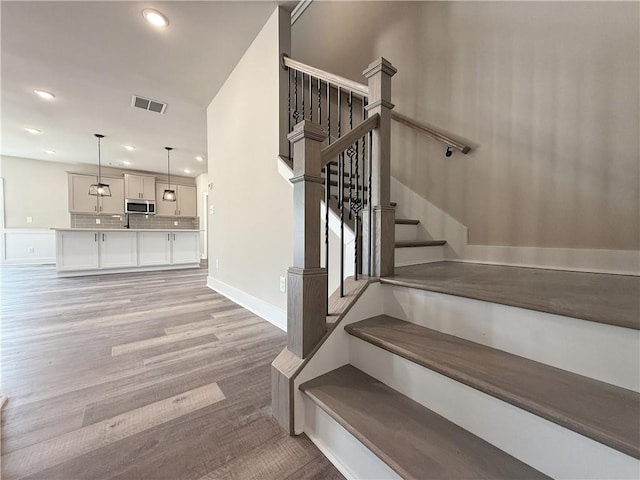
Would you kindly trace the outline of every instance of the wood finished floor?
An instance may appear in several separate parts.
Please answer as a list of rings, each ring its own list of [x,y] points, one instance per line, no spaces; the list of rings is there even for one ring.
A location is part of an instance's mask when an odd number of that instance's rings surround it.
[[[193,480],[204,479],[284,479],[327,480],[343,478],[306,437],[288,437],[272,418],[270,406],[271,362],[286,344],[286,336],[282,331],[206,287],[206,269],[58,279],[52,267],[4,267],[0,269],[1,353],[1,394],[9,398],[2,411],[2,479],[150,479]]]

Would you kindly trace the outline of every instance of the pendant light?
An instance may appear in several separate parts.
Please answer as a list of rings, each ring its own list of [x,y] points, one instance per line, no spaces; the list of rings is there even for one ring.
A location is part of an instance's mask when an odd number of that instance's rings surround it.
[[[101,146],[101,139],[104,138],[104,135],[96,133],[95,136],[98,140],[98,162],[99,170],[98,172],[97,183],[91,184],[89,188],[89,195],[96,196],[111,196],[110,185],[102,183],[101,172],[101,154],[100,150]]]
[[[176,191],[171,189],[170,174],[170,152],[172,149],[172,147],[164,147],[167,151],[167,164],[168,188],[164,190],[163,197],[163,201],[167,201],[176,202]]]

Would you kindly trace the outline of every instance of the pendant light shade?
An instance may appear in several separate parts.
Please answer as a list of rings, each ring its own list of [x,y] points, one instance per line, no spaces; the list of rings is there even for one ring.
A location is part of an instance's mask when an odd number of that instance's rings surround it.
[[[163,197],[163,201],[167,201],[176,202],[176,194],[175,190],[171,189],[170,174],[170,152],[172,149],[172,147],[164,147],[167,151],[167,164],[168,188],[164,190]]]
[[[102,183],[101,172],[101,139],[104,138],[104,135],[95,133],[95,136],[98,140],[98,164],[99,168],[97,180],[97,183],[91,184],[89,188],[89,195],[96,196],[111,196],[110,185]]]

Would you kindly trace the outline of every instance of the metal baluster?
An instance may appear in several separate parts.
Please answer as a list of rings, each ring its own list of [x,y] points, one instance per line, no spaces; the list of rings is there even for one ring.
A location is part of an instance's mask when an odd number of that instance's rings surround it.
[[[365,161],[366,139],[366,133],[362,139],[362,156],[363,170],[366,170],[365,165],[366,165]],[[363,96],[362,103],[362,118],[363,122],[367,117],[366,109],[367,101]],[[365,195],[365,176],[363,173],[362,178],[362,185],[363,199]]]
[[[318,124],[320,124],[321,126],[322,120],[321,97],[321,91],[322,93],[321,86],[321,81],[318,77],[317,87],[318,95]]]
[[[328,144],[331,144],[331,103],[330,99],[331,95],[330,96],[331,90],[330,84],[331,83],[327,82],[327,122],[328,140]]]
[[[339,154],[339,167],[338,172],[339,178],[338,180],[339,196],[340,224],[340,296],[344,298],[344,153]]]
[[[350,158],[349,169],[349,205],[351,206],[353,199],[352,193],[353,181],[353,157],[354,153],[353,149],[353,145],[351,145],[348,150],[349,160]],[[350,90],[348,99],[349,117],[349,127],[351,131],[353,128],[353,92]],[[353,209],[349,208],[349,219],[352,219],[352,210]]]
[[[298,123],[298,119],[300,115],[298,111],[298,72],[296,69],[294,72],[294,94],[295,100],[293,116],[296,125]]]
[[[313,87],[312,86],[312,80],[313,76],[309,75],[309,105],[310,117],[310,121],[313,122],[313,110],[312,91]]]
[[[325,267],[327,271],[327,291],[329,294],[329,218],[330,202],[331,180],[330,165],[326,163],[325,168]],[[328,305],[329,307],[329,299],[328,295],[326,300],[327,304],[327,314],[329,314]]]
[[[369,277],[372,273],[373,251],[373,239],[372,232],[373,228],[372,221],[372,157],[372,130],[369,133],[369,155],[368,188],[368,197],[369,229],[368,233],[369,251]]]
[[[301,80],[302,88],[302,96],[301,94],[302,100],[302,119],[305,120],[305,75],[303,71],[302,74],[302,82]]]
[[[291,117],[291,71],[292,70],[288,69],[288,133],[292,132]],[[291,162],[292,161],[291,144],[288,140],[288,156]]]
[[[341,87],[339,86],[338,87],[337,96],[338,94],[337,101],[338,119],[337,128],[337,137],[340,138],[341,136]]]

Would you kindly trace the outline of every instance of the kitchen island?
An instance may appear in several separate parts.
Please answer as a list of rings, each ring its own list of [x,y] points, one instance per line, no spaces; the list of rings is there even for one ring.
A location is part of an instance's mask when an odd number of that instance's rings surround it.
[[[101,229],[70,228],[66,229],[55,229],[57,274],[61,277],[176,269],[195,268],[200,267],[200,231],[188,229]]]

